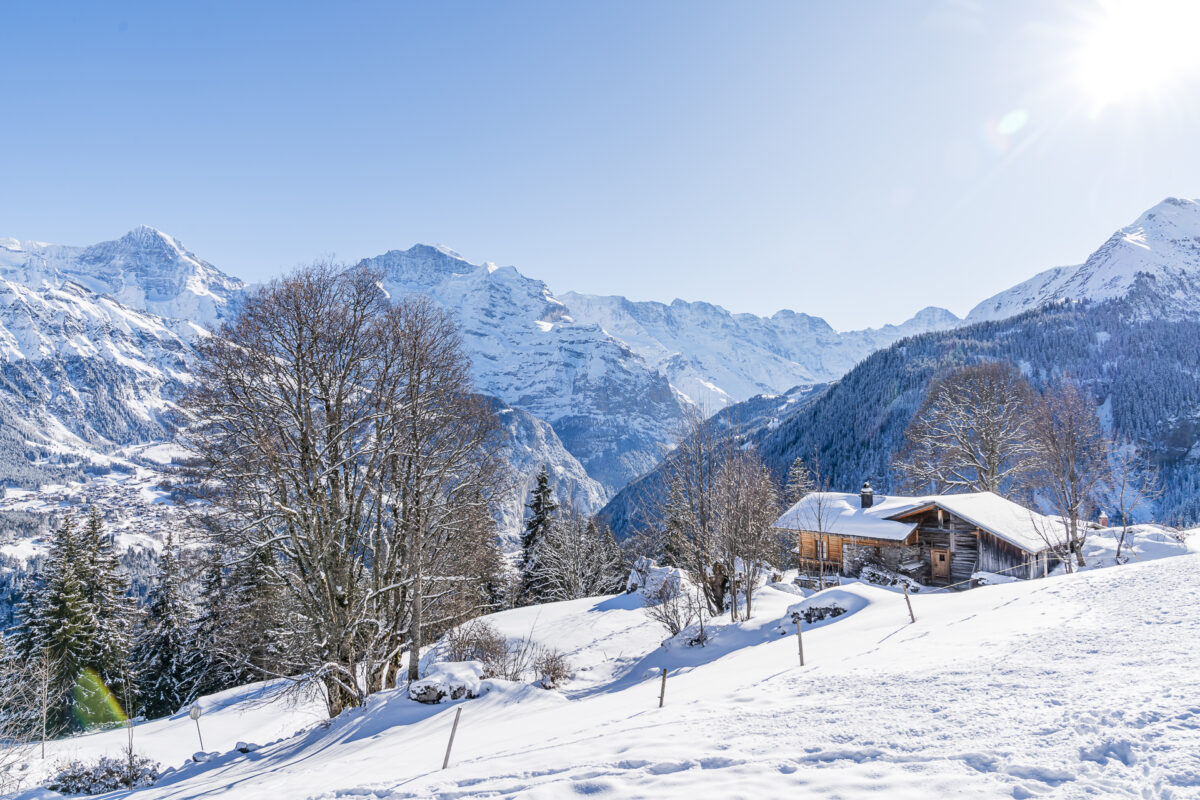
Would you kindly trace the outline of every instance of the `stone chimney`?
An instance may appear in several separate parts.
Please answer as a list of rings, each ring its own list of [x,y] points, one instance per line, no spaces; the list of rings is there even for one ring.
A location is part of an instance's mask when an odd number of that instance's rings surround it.
[[[1101,510],[1099,516],[1098,523],[1101,528],[1109,528],[1109,518],[1107,514],[1104,510]]]
[[[874,498],[872,489],[868,481],[864,481],[864,483],[860,493],[861,507],[865,509],[872,507]]]

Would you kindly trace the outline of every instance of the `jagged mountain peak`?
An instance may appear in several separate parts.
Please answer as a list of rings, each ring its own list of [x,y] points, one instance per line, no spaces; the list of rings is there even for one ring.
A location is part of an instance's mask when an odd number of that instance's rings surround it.
[[[0,251],[0,275],[27,286],[57,288],[68,282],[76,283],[95,293],[109,295],[127,307],[192,324],[179,326],[180,331],[194,331],[191,325],[211,327],[221,319],[246,288],[245,283],[222,272],[186,249],[178,239],[153,227],[143,225],[133,229],[119,238],[84,247],[6,240]]]

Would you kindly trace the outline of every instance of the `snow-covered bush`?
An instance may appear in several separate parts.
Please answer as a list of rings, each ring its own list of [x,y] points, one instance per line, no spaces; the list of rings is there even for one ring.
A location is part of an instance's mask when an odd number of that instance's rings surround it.
[[[662,626],[670,636],[675,636],[698,619],[700,611],[698,604],[692,594],[678,582],[665,581],[658,584],[653,592],[646,594],[648,604],[646,608],[647,616]]]
[[[425,677],[410,684],[408,690],[409,698],[415,701],[430,704],[466,698],[474,698],[478,696],[485,669],[484,665],[478,661],[465,661],[463,662],[440,662],[431,666]]]
[[[801,618],[806,622],[810,624],[829,618],[834,618],[843,614],[847,613],[845,608],[837,605],[829,605],[827,606],[811,606],[804,609],[801,613]]]
[[[46,781],[45,788],[65,794],[82,795],[93,795],[106,793],[120,789],[134,788],[152,785],[159,778],[159,764],[149,758],[130,753],[120,757],[101,756],[96,762],[72,761],[62,765],[56,775]]]

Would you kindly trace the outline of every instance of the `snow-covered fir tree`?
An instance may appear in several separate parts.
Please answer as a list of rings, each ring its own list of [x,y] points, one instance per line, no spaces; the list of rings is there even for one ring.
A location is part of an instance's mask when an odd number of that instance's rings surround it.
[[[102,518],[97,508],[93,507],[84,526],[81,538],[83,581],[86,597],[95,618],[96,633],[95,650],[90,660],[99,677],[118,699],[124,698],[133,687],[128,686],[128,661],[137,609],[129,594],[129,582],[122,572],[110,537],[105,534]]]
[[[103,649],[98,641],[103,624],[89,598],[94,588],[84,581],[91,577],[90,559],[83,546],[84,538],[72,515],[67,514],[54,534],[49,553],[37,577],[36,585],[18,611],[21,622],[15,633],[14,647],[21,659],[42,659],[48,673],[47,699],[47,730],[50,736],[84,728],[91,724],[109,721],[109,716],[95,694],[104,690],[95,680],[81,681],[84,672],[97,666],[97,654]]]
[[[536,482],[526,506],[529,512],[522,538],[522,553],[520,569],[521,587],[519,600],[523,603],[540,602],[544,593],[537,565],[537,556],[539,545],[546,536],[553,523],[558,506],[554,501],[547,468],[544,464],[537,477]]]
[[[168,535],[161,554],[158,577],[152,590],[145,620],[132,652],[132,670],[138,685],[141,713],[149,719],[173,713],[190,699],[187,682],[188,650],[188,608],[181,591],[181,573],[172,537]]]

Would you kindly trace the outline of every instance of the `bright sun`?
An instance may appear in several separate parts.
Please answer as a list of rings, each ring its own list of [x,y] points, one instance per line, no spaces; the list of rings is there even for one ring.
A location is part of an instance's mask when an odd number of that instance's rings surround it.
[[[1094,14],[1089,14],[1073,62],[1075,80],[1087,94],[1095,115],[1110,106],[1148,100],[1161,100],[1177,85],[1200,73],[1200,0],[1102,0]]]

